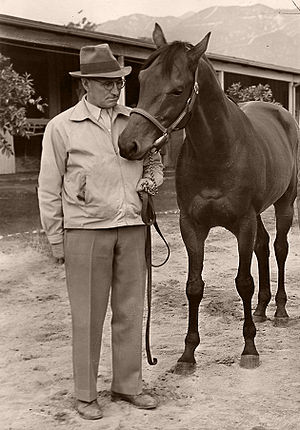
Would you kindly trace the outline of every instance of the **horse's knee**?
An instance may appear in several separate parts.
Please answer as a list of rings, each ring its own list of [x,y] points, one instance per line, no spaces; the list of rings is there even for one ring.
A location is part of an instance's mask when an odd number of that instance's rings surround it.
[[[239,275],[235,278],[236,287],[239,294],[242,298],[243,299],[247,297],[251,297],[253,296],[255,287],[254,288],[254,283],[253,279],[251,275],[246,277]]]
[[[201,278],[196,280],[190,281],[188,281],[186,285],[186,293],[188,298],[191,299],[197,299],[200,301],[202,300],[204,291],[204,287],[205,283],[204,282]]]

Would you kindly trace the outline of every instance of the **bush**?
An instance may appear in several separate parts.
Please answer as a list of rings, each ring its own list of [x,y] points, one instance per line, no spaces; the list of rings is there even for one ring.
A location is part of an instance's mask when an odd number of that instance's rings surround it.
[[[243,88],[240,82],[234,83],[226,90],[226,94],[227,94],[234,100],[238,103],[240,102],[253,101],[276,102],[273,98],[272,90],[268,84],[265,85],[259,84],[257,86],[253,85],[248,87]]]
[[[43,111],[46,104],[41,103],[42,97],[34,98],[35,92],[33,85],[33,81],[28,73],[21,75],[14,70],[9,58],[5,57],[0,53],[0,151],[9,155],[13,154],[13,150],[5,137],[6,133],[28,137],[29,125],[26,116],[26,108],[30,105],[35,106],[38,110]]]

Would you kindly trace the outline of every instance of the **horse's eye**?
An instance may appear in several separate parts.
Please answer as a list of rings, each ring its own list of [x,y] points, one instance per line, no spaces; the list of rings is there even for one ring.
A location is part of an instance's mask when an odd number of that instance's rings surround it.
[[[179,88],[177,88],[177,89],[170,92],[171,95],[174,96],[180,96],[183,92],[183,90]]]
[[[171,95],[178,96],[182,94],[183,93],[183,89],[178,88],[176,89],[175,89],[171,91],[170,92],[169,94]]]

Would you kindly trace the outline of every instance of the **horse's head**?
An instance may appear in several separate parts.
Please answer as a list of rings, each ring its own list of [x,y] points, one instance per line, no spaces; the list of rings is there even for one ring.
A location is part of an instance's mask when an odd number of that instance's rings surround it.
[[[170,132],[173,124],[177,119],[181,120],[176,125],[183,129],[189,112],[189,99],[197,94],[197,82],[195,87],[195,82],[199,60],[206,51],[210,34],[209,32],[196,46],[183,42],[174,42],[168,45],[160,25],[156,24],[153,33],[153,39],[158,49],[149,57],[139,74],[140,92],[137,108],[133,110],[127,126],[119,138],[120,155],[129,159],[142,159],[149,150],[160,147],[163,143],[163,139],[154,145],[155,141],[165,134],[165,137]]]

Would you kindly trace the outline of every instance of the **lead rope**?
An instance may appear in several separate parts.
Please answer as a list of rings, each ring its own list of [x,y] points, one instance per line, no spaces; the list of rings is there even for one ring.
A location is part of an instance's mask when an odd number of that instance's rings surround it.
[[[150,343],[150,330],[151,312],[152,290],[152,267],[160,267],[168,261],[170,254],[170,248],[167,242],[161,232],[156,221],[156,216],[153,203],[152,196],[158,193],[158,189],[154,173],[154,164],[153,155],[150,151],[149,156],[149,168],[150,178],[154,185],[139,193],[142,200],[142,211],[141,213],[142,219],[146,226],[146,235],[145,252],[147,271],[147,309],[148,307],[147,317],[145,339],[147,360],[150,365],[157,365],[157,359],[152,357]],[[167,256],[163,263],[156,265],[152,265],[152,252],[151,229],[152,224],[166,245],[167,249]]]

